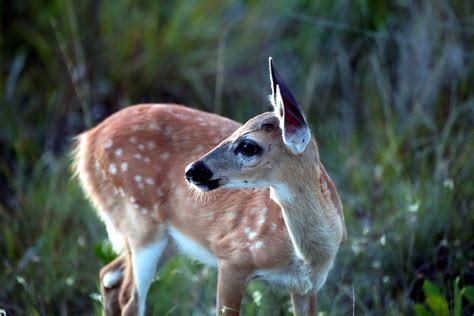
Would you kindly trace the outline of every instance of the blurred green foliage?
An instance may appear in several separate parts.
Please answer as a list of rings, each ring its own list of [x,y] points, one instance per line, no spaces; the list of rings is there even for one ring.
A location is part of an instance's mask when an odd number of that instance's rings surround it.
[[[415,316],[437,316],[450,315],[449,309],[448,298],[444,297],[439,288],[428,280],[424,280],[423,289],[425,296],[425,304],[415,304]],[[460,316],[462,311],[462,300],[464,296],[470,304],[474,304],[474,286],[467,286],[461,289],[459,287],[459,277],[454,280],[453,308],[451,315]]]
[[[269,92],[266,58],[273,55],[276,65],[306,111],[320,145],[321,158],[337,184],[344,205],[349,239],[342,247],[327,283],[319,295],[319,306],[324,315],[345,315],[354,312],[359,315],[469,315],[473,314],[472,289],[474,282],[474,160],[474,3],[470,1],[394,1],[356,0],[271,2],[267,1],[94,1],[41,0],[35,1],[3,1],[0,5],[0,272],[0,306],[18,314],[39,315],[62,314],[100,314],[98,270],[110,257],[104,229],[68,171],[71,138],[123,107],[140,102],[176,102],[229,116],[241,122],[269,108],[266,97]],[[213,314],[216,272],[178,256],[160,272],[148,298],[149,314],[162,315]],[[288,296],[257,282],[251,282],[244,300],[244,315],[289,315]]]

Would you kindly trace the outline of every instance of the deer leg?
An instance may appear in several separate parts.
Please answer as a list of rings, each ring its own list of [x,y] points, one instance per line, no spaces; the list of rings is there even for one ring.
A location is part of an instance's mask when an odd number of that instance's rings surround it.
[[[220,263],[219,266],[218,277],[217,294],[216,315],[240,315],[240,307],[242,299],[248,280],[250,273],[247,271],[243,271],[228,265]]]
[[[129,301],[126,304],[123,309],[122,315],[145,315],[146,296],[157,270],[159,261],[167,246],[168,242],[168,238],[163,234],[160,239],[145,244],[139,243],[130,243],[131,257],[131,272],[128,273],[127,281],[129,285],[122,288],[121,296],[129,297]],[[133,278],[133,282],[128,281]],[[132,287],[129,283],[133,283]]]
[[[316,315],[317,311],[317,298],[316,293],[302,295],[295,291],[291,291],[291,300],[293,308],[294,314],[296,316],[308,316],[312,315],[312,316]]]
[[[131,258],[131,253],[128,249],[128,254],[125,260],[126,262],[124,271],[124,275],[119,294],[119,302],[121,313],[120,315],[137,315],[136,303],[135,290],[135,285],[133,275],[133,270]]]
[[[126,254],[124,253],[102,268],[100,273],[102,300],[104,308],[104,315],[116,315],[120,314],[121,310],[119,302],[119,296],[124,276],[124,271],[127,260],[126,259]]]

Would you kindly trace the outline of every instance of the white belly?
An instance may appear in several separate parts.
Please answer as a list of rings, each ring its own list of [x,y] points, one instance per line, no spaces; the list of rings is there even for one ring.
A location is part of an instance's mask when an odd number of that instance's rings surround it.
[[[281,287],[289,289],[296,290],[302,294],[304,294],[319,290],[324,285],[329,271],[332,265],[331,261],[325,266],[323,266],[318,269],[311,268],[304,264],[303,261],[296,257],[291,264],[281,269],[275,270],[260,270],[255,273],[255,276],[269,283],[281,288]]]
[[[169,231],[170,235],[173,239],[180,250],[180,251],[194,259],[206,265],[217,267],[217,259],[209,250],[204,247],[180,232],[173,227],[169,225]]]

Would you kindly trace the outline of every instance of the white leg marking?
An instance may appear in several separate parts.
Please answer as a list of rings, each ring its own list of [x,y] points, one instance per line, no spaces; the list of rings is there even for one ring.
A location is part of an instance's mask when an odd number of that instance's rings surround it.
[[[167,244],[167,239],[165,236],[163,239],[155,243],[139,249],[135,251],[132,250],[132,255],[133,273],[138,296],[138,315],[145,315],[145,306],[147,293],[156,272],[157,263],[163,252]]]
[[[105,274],[102,280],[103,286],[106,288],[110,288],[114,286],[122,279],[123,275],[122,271],[120,270],[113,270],[115,271],[110,271]]]

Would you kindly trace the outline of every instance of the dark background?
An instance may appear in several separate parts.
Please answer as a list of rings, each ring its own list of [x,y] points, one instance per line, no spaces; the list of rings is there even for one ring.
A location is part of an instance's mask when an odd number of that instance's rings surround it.
[[[0,306],[18,314],[39,315],[100,314],[98,268],[113,257],[103,227],[69,172],[71,138],[125,106],[143,102],[175,102],[228,116],[242,122],[270,108],[266,98],[270,91],[266,58],[271,57],[304,109],[320,146],[322,160],[336,183],[344,205],[349,239],[342,247],[325,287],[318,296],[321,315],[471,315],[474,310],[474,161],[474,1],[393,1],[355,0],[274,2],[270,1],[96,1],[40,0],[36,1],[1,1],[0,9]],[[200,315],[214,313],[216,272],[179,256],[158,275],[148,298],[149,313],[157,315]],[[257,282],[251,282],[244,300],[244,315],[289,315],[289,297]]]

